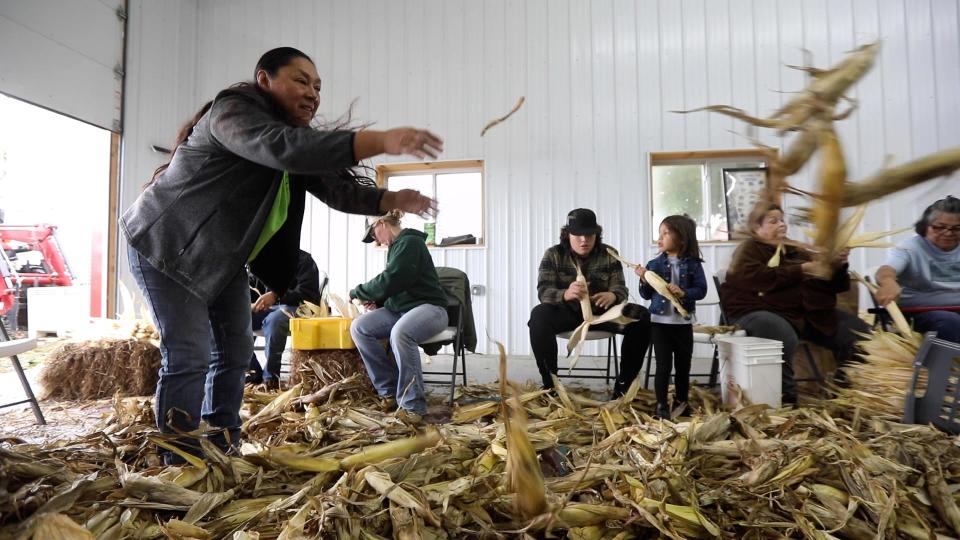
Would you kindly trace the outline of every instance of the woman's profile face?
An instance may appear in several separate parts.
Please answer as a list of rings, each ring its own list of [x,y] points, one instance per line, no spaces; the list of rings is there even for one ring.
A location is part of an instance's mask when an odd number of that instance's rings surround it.
[[[783,213],[779,210],[774,209],[766,213],[761,221],[754,226],[754,232],[760,238],[767,241],[780,241],[786,238],[787,228]]]
[[[308,126],[316,114],[319,104],[319,97],[321,82],[315,66],[311,61],[301,57],[295,57],[288,64],[278,69],[276,75],[272,77],[263,69],[257,73],[257,83],[259,87],[267,92],[279,103],[286,113],[291,124],[299,126]]]

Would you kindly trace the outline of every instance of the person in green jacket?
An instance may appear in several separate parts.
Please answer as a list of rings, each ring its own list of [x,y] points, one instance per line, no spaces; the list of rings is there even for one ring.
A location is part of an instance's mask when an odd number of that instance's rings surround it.
[[[399,406],[397,417],[411,424],[420,423],[427,410],[418,344],[441,332],[448,325],[447,300],[425,242],[426,234],[413,229],[402,229],[400,225],[401,211],[392,211],[372,221],[363,242],[370,243],[375,239],[380,244],[388,246],[386,268],[382,273],[351,291],[350,298],[362,300],[368,311],[354,320],[351,329],[351,335],[359,351],[373,385],[387,407]],[[395,361],[389,359],[381,340],[388,337]]]

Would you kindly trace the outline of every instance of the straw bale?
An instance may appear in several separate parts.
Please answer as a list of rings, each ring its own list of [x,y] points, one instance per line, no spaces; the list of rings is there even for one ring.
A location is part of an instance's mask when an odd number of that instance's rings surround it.
[[[103,339],[97,340],[66,343],[49,354],[39,378],[44,391],[43,398],[72,399],[97,399],[110,397],[118,394],[123,397],[149,395],[155,393],[161,356],[159,349],[150,343],[134,339]]]

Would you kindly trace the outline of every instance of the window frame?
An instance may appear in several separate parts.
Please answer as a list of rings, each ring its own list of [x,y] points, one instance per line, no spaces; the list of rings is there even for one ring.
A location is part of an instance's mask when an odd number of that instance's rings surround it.
[[[479,173],[481,185],[480,218],[481,236],[476,244],[462,244],[446,246],[434,245],[427,246],[430,250],[439,249],[443,250],[458,249],[470,250],[479,249],[485,249],[487,245],[485,199],[486,201],[486,187],[484,161],[480,159],[473,159],[469,160],[458,160],[427,162],[399,163],[384,163],[376,166],[376,183],[379,188],[387,189],[388,177],[398,176],[430,174],[433,178],[434,194],[436,191],[436,178],[437,174]],[[444,211],[441,205],[440,212]]]
[[[655,236],[657,224],[653,223],[655,215],[654,198],[653,167],[671,165],[686,165],[699,164],[703,166],[705,162],[726,160],[737,161],[763,161],[769,170],[772,162],[776,160],[779,152],[777,148],[763,147],[755,148],[718,150],[650,152],[648,162],[648,179],[649,223],[651,227],[651,237]],[[742,239],[728,239],[726,240],[698,240],[699,245],[725,245],[738,244]],[[703,190],[709,191],[709,179],[705,182],[701,173],[701,186]],[[658,241],[654,238],[649,240],[651,245],[656,245]],[[772,173],[768,172],[768,182],[772,180]],[[699,217],[697,222],[699,226]]]

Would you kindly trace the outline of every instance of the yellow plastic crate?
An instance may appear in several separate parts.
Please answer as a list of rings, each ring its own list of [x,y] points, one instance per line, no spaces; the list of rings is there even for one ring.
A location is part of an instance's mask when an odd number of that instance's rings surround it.
[[[301,350],[330,349],[354,349],[355,345],[350,334],[350,327],[352,320],[340,317],[328,317],[308,319],[297,318],[291,319],[290,324],[293,348]]]

